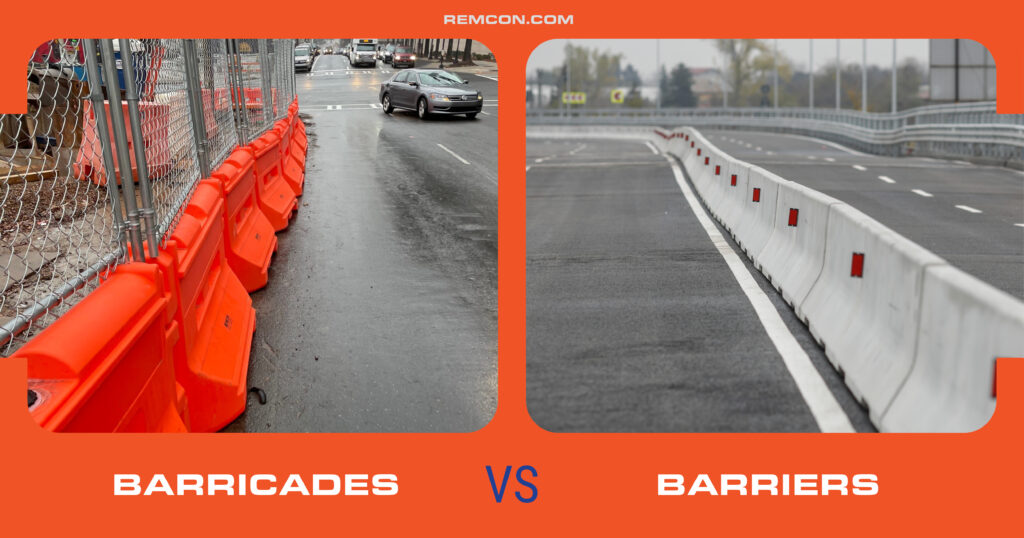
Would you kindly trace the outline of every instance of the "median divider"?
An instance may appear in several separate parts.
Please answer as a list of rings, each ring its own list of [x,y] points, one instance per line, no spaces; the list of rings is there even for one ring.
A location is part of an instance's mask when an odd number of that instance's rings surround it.
[[[28,370],[29,412],[45,430],[64,432],[181,432],[189,429],[189,406],[186,393],[176,380],[170,340],[167,328],[174,323],[168,316],[169,295],[157,266],[144,263],[129,263],[121,266],[86,297],[18,350],[13,356],[27,359]]]
[[[227,247],[226,254],[229,266],[239,278],[247,291],[252,292],[265,286],[268,281],[268,270],[274,253],[277,249],[277,238],[273,226],[260,208],[256,183],[255,162],[252,150],[248,148],[237,148],[211,176],[220,182],[225,195],[225,222],[224,233]]]

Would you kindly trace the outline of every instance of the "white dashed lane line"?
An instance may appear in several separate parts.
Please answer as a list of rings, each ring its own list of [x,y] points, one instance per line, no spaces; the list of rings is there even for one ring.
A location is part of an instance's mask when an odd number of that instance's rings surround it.
[[[895,181],[887,176],[883,175],[880,175],[879,177],[878,175],[878,179],[884,182],[891,184],[895,183]]]
[[[824,161],[825,159],[828,162],[835,162],[835,159],[831,157],[825,157]]]
[[[460,161],[464,164],[468,165],[470,162],[466,160],[454,152],[443,145],[439,143],[436,145]]]
[[[934,196],[932,194],[922,190],[918,189],[913,189],[910,191],[921,196],[929,198]]]
[[[866,167],[859,165],[852,165],[853,168],[860,171],[866,171],[867,169]]]
[[[1024,228],[1024,223],[1015,223],[1014,226],[1020,227]]]
[[[971,213],[977,214],[982,213],[982,211],[972,207],[964,205],[955,205],[955,207],[964,211]]]

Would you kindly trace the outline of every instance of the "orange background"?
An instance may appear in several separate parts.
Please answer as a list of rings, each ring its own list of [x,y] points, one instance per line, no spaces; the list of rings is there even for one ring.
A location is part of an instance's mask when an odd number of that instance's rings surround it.
[[[499,278],[499,404],[496,418],[483,430],[470,434],[240,434],[124,435],[48,434],[37,428],[25,409],[26,366],[23,360],[0,359],[0,535],[103,534],[251,533],[255,536],[290,536],[318,528],[337,535],[347,532],[421,533],[430,529],[488,534],[666,531],[679,535],[698,531],[854,534],[899,532],[959,534],[1019,528],[1024,485],[1024,360],[999,360],[997,414],[983,431],[963,435],[763,434],[550,434],[533,425],[525,406],[525,258],[524,111],[525,63],[536,44],[552,38],[971,38],[988,46],[998,65],[999,112],[1024,113],[1024,45],[1020,38],[1020,16],[1005,3],[983,2],[932,9],[876,0],[849,3],[738,1],[733,2],[589,3],[576,8],[556,2],[368,3],[357,17],[341,2],[219,2],[180,0],[173,2],[125,2],[114,13],[105,2],[9,2],[0,11],[5,22],[0,57],[0,111],[25,112],[24,65],[38,43],[56,37],[335,37],[359,34],[412,37],[458,37],[484,41],[500,63]],[[165,497],[113,497],[113,473],[217,473],[276,473],[282,481],[288,473],[394,473],[400,478],[397,497]],[[871,473],[879,475],[880,493],[874,497],[656,497],[657,473],[682,473],[690,484],[698,473]],[[573,14],[574,26],[444,26],[444,14]],[[536,467],[539,498],[530,505],[516,502],[514,475],[502,505],[494,502],[484,465],[493,465],[499,477],[505,465]]]

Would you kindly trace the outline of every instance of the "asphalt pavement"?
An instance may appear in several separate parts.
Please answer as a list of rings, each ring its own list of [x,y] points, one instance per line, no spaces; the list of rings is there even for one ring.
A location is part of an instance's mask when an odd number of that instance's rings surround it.
[[[278,234],[279,245],[267,288],[252,294],[257,316],[248,383],[265,391],[268,401],[261,406],[252,394],[245,414],[226,429],[233,431],[322,432],[461,432],[478,430],[490,421],[497,404],[497,83],[492,79],[465,75],[485,96],[484,112],[473,121],[461,116],[421,120],[412,112],[383,113],[378,98],[379,85],[396,71],[390,66],[351,68],[343,55],[318,57],[311,73],[297,73],[297,93],[309,140],[305,189],[291,227]]]
[[[761,166],[783,177],[827,194],[847,203],[967,272],[1018,298],[1024,299],[1024,173],[1012,169],[971,164],[967,162],[916,157],[890,158],[863,154],[835,144],[805,137],[753,132],[708,130],[703,132],[709,141],[736,158]]]
[[[802,324],[763,277],[743,258],[741,269],[749,272],[747,290],[727,262],[722,248],[737,248],[727,237],[716,243],[710,236],[718,225],[702,222],[682,192],[669,161],[645,143],[628,141],[527,139],[527,245],[527,398],[530,415],[542,428],[559,432],[755,432],[819,431],[819,424],[791,371],[792,348],[784,358],[775,342],[786,332],[806,357],[810,371],[852,431],[873,431],[870,422]],[[769,330],[750,297],[761,291],[782,322]]]

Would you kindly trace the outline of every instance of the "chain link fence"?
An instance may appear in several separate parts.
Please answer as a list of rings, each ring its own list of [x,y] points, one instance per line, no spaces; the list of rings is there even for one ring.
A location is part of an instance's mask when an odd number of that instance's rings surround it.
[[[173,231],[199,180],[221,164],[234,148],[259,136],[285,115],[294,95],[291,40],[56,39],[39,47],[26,67],[27,114],[0,114],[0,282],[0,355],[9,355],[82,299],[122,262],[146,260]]]

